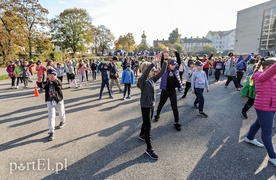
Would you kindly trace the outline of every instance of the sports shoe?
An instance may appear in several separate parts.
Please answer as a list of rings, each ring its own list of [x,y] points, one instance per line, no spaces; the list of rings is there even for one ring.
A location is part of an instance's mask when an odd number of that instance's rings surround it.
[[[265,146],[263,144],[257,141],[257,139],[249,140],[246,136],[244,139],[245,142],[256,146],[259,147],[263,148]]]
[[[108,97],[111,99],[115,98],[111,95],[111,96]]]
[[[160,116],[159,115],[155,115],[154,120],[156,122],[158,122],[160,118]]]
[[[141,135],[140,136],[139,134],[138,139],[145,142],[145,137]]]
[[[54,134],[53,133],[49,133],[48,140],[48,141],[52,141],[54,138]]]
[[[198,115],[203,117],[206,118],[209,116],[202,111],[198,113]]]
[[[123,100],[127,99],[126,98],[125,95],[122,99]]]
[[[238,91],[241,91],[241,89],[239,88],[235,89]]]
[[[153,149],[149,150],[145,150],[147,151],[145,152],[151,159],[156,160],[158,159],[158,155],[155,153]]]
[[[131,95],[129,95],[128,94],[127,99],[130,99],[131,97]]]
[[[61,129],[65,126],[65,122],[60,122],[59,126],[57,126],[57,129]]]
[[[181,131],[181,127],[182,125],[177,123],[175,124],[174,125],[177,131]]]
[[[276,158],[270,158],[269,161],[272,165],[276,167]]]
[[[182,98],[186,98],[186,95],[183,95]]]
[[[124,93],[124,90],[120,90],[119,93]]]
[[[16,86],[16,89],[18,89],[18,86]]]
[[[99,100],[102,100],[102,97],[100,95]]]
[[[247,119],[248,117],[245,111],[244,113],[242,110],[241,114],[243,118]]]
[[[197,105],[197,104],[194,103],[194,106],[193,106],[195,109],[199,109]]]

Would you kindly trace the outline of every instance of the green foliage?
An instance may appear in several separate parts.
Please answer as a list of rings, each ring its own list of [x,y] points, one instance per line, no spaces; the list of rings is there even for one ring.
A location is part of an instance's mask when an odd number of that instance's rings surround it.
[[[202,51],[200,52],[199,53],[200,56],[203,56],[205,54],[211,54],[211,52],[216,53],[217,51],[214,47],[210,45],[205,45],[207,46],[204,46]]]
[[[107,27],[103,25],[99,25],[97,28],[93,28],[93,41],[96,52],[97,55],[99,50],[100,51],[102,56],[104,55],[105,50],[109,49],[113,44],[115,38],[111,31]]]
[[[78,51],[83,49],[84,45],[92,42],[92,31],[93,27],[91,22],[92,20],[87,11],[83,9],[79,9],[76,8],[72,9],[67,9],[62,12],[59,16],[50,20],[50,25],[52,38],[57,42],[62,43],[62,47],[66,49],[71,48],[74,54]]]
[[[140,51],[149,50],[148,46],[147,46],[144,44],[139,44],[141,45],[137,46],[137,50]]]
[[[185,50],[183,45],[179,43],[174,43],[173,45],[174,49],[175,49],[180,53],[181,53],[185,54]]]
[[[161,44],[156,48],[154,49],[157,51],[162,51],[166,49],[166,45],[165,44]]]
[[[62,62],[63,60],[63,54],[64,53],[55,51],[50,53],[50,58],[54,61],[58,62]]]
[[[169,38],[168,38],[170,43],[172,44],[176,43],[180,43],[181,33],[180,35],[177,27],[176,29],[175,29],[170,33]]]
[[[132,33],[129,33],[125,35],[119,37],[118,40],[115,41],[115,48],[118,49],[122,49],[126,51],[127,52],[131,52],[135,50],[136,48],[136,44]]]

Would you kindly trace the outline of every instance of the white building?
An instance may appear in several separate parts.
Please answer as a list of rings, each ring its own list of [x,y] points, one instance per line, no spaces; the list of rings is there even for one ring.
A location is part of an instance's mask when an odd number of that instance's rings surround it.
[[[239,11],[238,10],[237,16],[236,35],[236,39],[234,51],[236,53],[259,53],[264,56],[268,55],[268,52],[275,54],[275,46],[276,40],[275,42],[276,33],[275,28],[276,30],[276,0],[272,0],[267,2]]]
[[[200,38],[199,37],[195,38],[188,38],[186,37],[180,40],[181,44],[183,44],[183,45],[185,49],[188,53],[193,53],[202,51],[204,46],[209,45],[211,45],[212,42],[208,39],[204,37]]]
[[[234,49],[235,39],[235,35],[236,31],[234,28],[233,30],[225,31],[209,31],[206,37],[208,39],[211,41],[212,41],[212,45],[217,51],[222,52],[229,51],[233,51]]]

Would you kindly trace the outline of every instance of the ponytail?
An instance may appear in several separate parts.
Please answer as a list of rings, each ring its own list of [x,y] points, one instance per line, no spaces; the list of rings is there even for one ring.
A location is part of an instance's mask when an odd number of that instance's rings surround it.
[[[261,58],[258,62],[254,70],[254,72],[257,72],[263,64],[263,62],[266,60],[263,58]]]

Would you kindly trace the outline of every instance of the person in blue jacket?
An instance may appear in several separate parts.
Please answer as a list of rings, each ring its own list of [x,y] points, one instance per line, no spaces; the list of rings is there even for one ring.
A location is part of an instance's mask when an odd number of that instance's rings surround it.
[[[128,64],[126,65],[127,69],[124,70],[122,74],[121,83],[122,84],[124,84],[124,91],[123,100],[127,99],[126,98],[126,92],[128,92],[128,94],[127,98],[130,99],[131,97],[130,93],[131,91],[131,87],[134,83],[135,82],[134,78],[135,79],[133,70],[131,69],[130,64]]]
[[[243,55],[240,56],[237,62],[237,83],[239,87],[239,88],[244,87],[241,85],[241,81],[243,77],[244,73],[244,72],[246,69],[246,65],[248,61],[252,58],[250,54],[249,54],[245,60],[243,60]]]

